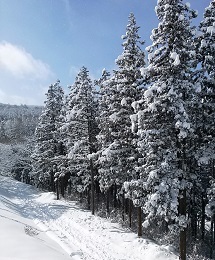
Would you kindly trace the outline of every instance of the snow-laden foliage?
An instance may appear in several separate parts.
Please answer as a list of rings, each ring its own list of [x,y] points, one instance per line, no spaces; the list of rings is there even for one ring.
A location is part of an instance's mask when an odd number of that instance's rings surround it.
[[[91,79],[90,79],[88,70],[84,67],[82,67],[76,78],[75,83],[71,87],[71,91],[68,97],[66,110],[65,117],[65,122],[61,130],[66,132],[66,141],[67,153],[68,165],[71,175],[71,181],[73,184],[75,189],[80,193],[89,188],[91,175],[90,160],[87,156],[95,151],[95,133],[96,128],[95,121],[95,102],[93,96],[93,88]]]
[[[215,37],[215,1],[213,0],[212,0],[209,6],[205,9],[204,18],[202,22],[200,24],[200,41],[201,39],[200,46],[200,53],[202,56],[202,66],[206,73],[207,71],[207,75],[211,80],[214,84],[215,73],[214,69],[215,65],[214,57],[215,47],[214,43]]]
[[[139,185],[145,195],[142,206],[143,210],[146,215],[146,223],[154,218],[160,218],[168,222],[175,221],[182,227],[186,226],[186,216],[180,216],[178,211],[179,203],[179,195],[181,190],[189,190],[191,187],[192,178],[187,170],[187,163],[190,157],[191,147],[189,146],[193,131],[193,128],[188,109],[191,100],[194,87],[191,81],[191,74],[195,61],[193,38],[195,31],[190,25],[191,21],[196,15],[191,9],[180,0],[162,0],[157,3],[156,12],[159,22],[158,28],[153,29],[151,37],[152,45],[146,48],[149,52],[148,59],[148,67],[142,70],[142,74],[149,80],[150,85],[144,94],[144,101],[142,106],[137,112],[138,122],[139,150],[142,154],[140,165]]]
[[[12,144],[16,142],[22,142],[26,141],[29,137],[33,136],[38,121],[38,117],[40,116],[42,111],[42,107],[36,106],[30,106],[22,105],[18,106],[16,105],[0,104],[0,142],[3,143],[7,143]]]
[[[42,115],[40,116],[38,125],[35,132],[35,137],[36,145],[32,155],[33,163],[33,177],[37,186],[54,190],[54,177],[53,166],[57,164],[56,156],[58,156],[61,152],[59,148],[61,144],[58,131],[58,127],[59,118],[63,104],[63,100],[64,94],[61,86],[58,80],[54,85],[50,85],[48,91],[46,95],[47,97]]]
[[[212,219],[215,215],[215,179],[211,177],[210,186],[208,189],[208,194],[207,192],[208,198],[208,203],[206,207],[206,212],[207,216],[211,217]]]
[[[102,112],[102,118],[99,126],[101,130],[99,135],[97,137],[100,144],[99,159],[98,158],[99,164],[100,184],[102,189],[107,189],[115,184],[122,186],[125,180],[130,180],[133,175],[135,175],[135,164],[137,160],[137,153],[135,147],[135,135],[132,131],[130,117],[133,113],[132,103],[139,98],[141,89],[143,83],[143,79],[140,73],[140,68],[145,65],[144,57],[145,57],[144,53],[141,49],[142,43],[138,34],[139,27],[136,24],[135,16],[131,13],[129,16],[129,23],[126,29],[126,34],[122,38],[124,41],[122,45],[123,47],[123,51],[121,55],[119,55],[115,62],[118,67],[113,73],[112,77],[109,79],[103,77],[101,87],[101,92],[100,107],[106,108]]]
[[[13,176],[15,179],[28,183],[30,182],[29,173],[32,169],[31,160],[30,156],[33,148],[33,143],[32,138],[33,137],[29,138],[28,142],[22,142],[18,143],[4,144],[0,143],[0,175],[9,176]]]
[[[200,32],[198,38],[198,43],[197,47],[199,50],[199,61],[201,64],[201,69],[199,70],[197,79],[201,88],[198,92],[198,111],[196,111],[196,120],[198,124],[198,129],[197,133],[199,140],[199,153],[197,154],[199,162],[205,164],[209,164],[210,160],[214,159],[215,139],[215,78],[215,1],[211,1],[210,5],[205,10],[204,17],[200,25]]]
[[[205,175],[201,176],[201,186],[205,194],[207,189],[208,203],[206,208],[206,212],[208,216],[213,217],[215,213],[215,200],[214,177],[214,164],[215,156],[214,152],[215,148],[215,1],[213,0],[210,4],[205,10],[204,17],[199,27],[200,31],[199,35],[197,39],[199,51],[199,62],[201,63],[201,67],[197,74],[198,76],[197,78],[201,87],[198,93],[198,110],[196,113],[196,120],[198,124],[197,133],[198,138],[197,142],[198,148],[198,152],[196,155],[198,162],[204,169]]]
[[[97,163],[100,183],[101,189],[104,190],[108,189],[114,182],[114,180],[111,181],[108,177],[110,170],[111,165],[111,161],[108,155],[110,151],[110,146],[113,140],[113,139],[110,133],[110,114],[109,107],[111,103],[111,93],[112,82],[110,78],[110,73],[105,70],[102,71],[102,75],[100,79],[96,80],[95,84],[99,87],[98,111],[97,121],[98,123],[99,132],[96,137],[98,144],[98,150],[97,154],[98,156]]]
[[[214,200],[214,189],[215,109],[214,103],[215,91],[215,61],[215,28],[215,1],[213,0],[206,10],[198,31],[191,23],[198,13],[190,9],[190,4],[179,0],[158,0],[155,10],[159,21],[158,27],[152,30],[152,44],[146,48],[148,55],[148,62],[145,66],[144,54],[134,15],[130,14],[122,45],[123,49],[122,54],[115,60],[116,68],[111,75],[104,69],[100,79],[95,82],[97,93],[95,91],[87,69],[82,67],[70,89],[70,93],[63,102],[63,93],[58,83],[50,86],[45,107],[36,130],[36,147],[32,156],[33,160],[35,182],[46,188],[54,189],[54,180],[57,193],[59,196],[59,182],[61,185],[61,194],[64,195],[65,187],[69,184],[68,194],[77,191],[83,196],[87,195],[88,204],[93,208],[105,205],[107,213],[111,214],[110,207],[119,208],[125,221],[127,212],[131,228],[133,217],[136,224],[138,214],[138,236],[141,236],[142,220],[145,231],[151,234],[156,230],[167,232],[167,227],[174,231],[180,231],[180,258],[185,259],[186,230],[189,230],[189,237],[199,235],[209,241],[206,235],[206,214],[212,219],[211,232],[213,232]],[[156,232],[151,236],[156,239]],[[167,235],[172,236],[171,232]]]
[[[129,22],[126,28],[126,34],[121,37],[124,41],[122,44],[123,50],[122,54],[118,56],[118,57],[115,61],[118,68],[115,72],[116,73],[115,77],[117,82],[120,86],[117,88],[121,88],[122,100],[124,99],[123,103],[127,105],[131,104],[136,97],[137,93],[137,89],[141,89],[143,85],[143,79],[140,72],[140,68],[143,68],[145,64],[145,53],[141,48],[144,43],[138,33],[140,28],[141,27],[137,26],[135,17],[133,13],[129,14],[128,22]],[[129,88],[125,87],[129,86]]]
[[[4,104],[0,104],[0,173],[4,175],[11,175],[20,180],[24,179],[20,176],[24,175],[29,177],[28,174],[31,169],[31,164],[30,155],[32,151],[33,147],[33,138],[35,129],[37,125],[39,116],[40,116],[42,111],[42,107],[37,106],[15,105]],[[30,181],[28,180],[26,178],[25,181]]]

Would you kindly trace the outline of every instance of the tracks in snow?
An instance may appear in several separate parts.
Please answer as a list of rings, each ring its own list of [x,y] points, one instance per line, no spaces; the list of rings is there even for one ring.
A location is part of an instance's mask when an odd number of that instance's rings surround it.
[[[129,260],[127,259],[139,260],[139,259],[130,254],[125,255],[123,251],[121,246],[116,245],[110,238],[111,232],[107,230],[103,221],[99,217],[91,216],[89,212],[86,211],[85,214],[81,213],[79,218],[73,216],[79,213],[75,209],[75,203],[70,202],[72,206],[67,213],[67,217],[62,216],[57,219],[51,218],[49,219],[51,212],[47,215],[44,211],[44,221],[37,221],[37,225],[45,231],[50,236],[63,247],[72,258],[73,259],[82,260],[99,260],[103,259],[108,260]],[[104,234],[105,235],[100,235],[101,231],[97,232],[98,229],[102,229]],[[73,219],[78,220],[76,223]]]

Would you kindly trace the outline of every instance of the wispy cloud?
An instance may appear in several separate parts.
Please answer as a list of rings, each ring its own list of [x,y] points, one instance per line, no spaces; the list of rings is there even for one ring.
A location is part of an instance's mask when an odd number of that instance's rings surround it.
[[[3,42],[1,43],[0,44],[0,68],[10,73],[14,76],[19,78],[30,77],[36,79],[46,79],[50,77],[52,73],[48,65],[38,59],[36,59],[29,53],[22,48],[7,42]]]
[[[4,91],[0,90],[0,103],[7,104],[16,104],[18,105],[23,104],[30,105],[34,104],[38,104],[37,100],[33,97],[27,97],[16,95],[5,93]],[[42,105],[42,103],[38,103],[41,105]]]
[[[64,8],[65,6],[66,16],[67,20],[70,28],[73,28],[74,23],[73,25],[72,15],[73,15],[71,4],[71,1],[67,0],[63,0]]]
[[[33,57],[33,55],[28,52],[23,48],[12,44],[7,42],[0,42],[0,76],[1,80],[0,89],[0,103],[18,104],[37,105],[43,105],[45,98],[45,93],[49,85],[55,81],[56,77],[47,64],[40,60]]]

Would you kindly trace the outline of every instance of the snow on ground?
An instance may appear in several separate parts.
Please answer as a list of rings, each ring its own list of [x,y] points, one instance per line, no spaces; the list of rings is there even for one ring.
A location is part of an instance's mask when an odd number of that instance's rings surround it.
[[[33,187],[16,181],[8,177],[0,176],[0,260],[19,260],[23,259],[30,260],[95,260],[175,260],[179,258],[176,255],[169,251],[168,247],[158,245],[145,238],[138,238],[137,235],[123,228],[118,224],[102,218],[93,215],[88,211],[81,209],[75,201],[56,200],[54,193],[43,193],[39,192]]]

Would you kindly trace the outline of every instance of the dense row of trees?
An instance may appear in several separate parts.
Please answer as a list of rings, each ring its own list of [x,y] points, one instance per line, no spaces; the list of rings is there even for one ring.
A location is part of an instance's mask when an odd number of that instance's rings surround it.
[[[29,138],[33,136],[38,121],[38,117],[40,116],[42,109],[42,107],[36,106],[29,106],[23,105],[19,106],[15,105],[1,104],[0,102],[0,143],[4,143],[9,144],[17,142],[22,142]]]
[[[35,184],[63,195],[76,191],[81,197],[85,195],[94,215],[96,205],[102,197],[106,199],[106,211],[110,211],[111,198],[115,207],[122,205],[131,220],[131,208],[137,208],[139,224],[138,235],[142,234],[142,228],[149,230],[156,225],[163,232],[170,230],[179,234],[180,246],[180,259],[186,259],[186,247],[187,233],[194,240],[200,237],[204,240],[210,241],[210,257],[214,257],[215,227],[215,64],[215,1],[211,1],[210,7],[206,8],[203,20],[198,28],[192,26],[192,19],[198,15],[190,8],[189,4],[184,4],[182,0],[159,0],[155,11],[160,22],[157,28],[153,29],[151,37],[152,45],[147,47],[148,59],[146,67],[145,54],[140,47],[144,44],[140,38],[134,15],[130,14],[126,33],[123,37],[123,51],[116,61],[117,69],[111,74],[104,70],[101,78],[93,83],[86,68],[82,67],[70,89],[70,94],[64,98],[63,91],[59,81],[49,87],[45,107],[36,130],[36,146],[32,156],[34,168],[33,176]],[[210,220],[211,228],[210,239],[207,238],[206,221]]]
[[[34,136],[35,129],[37,125],[39,116],[40,116],[42,111],[42,107],[36,106],[17,105],[1,104],[0,102],[0,173],[8,175],[10,172],[17,180],[23,180],[24,176],[28,174],[32,169],[31,164],[31,160],[30,155],[33,147],[32,140]]]

